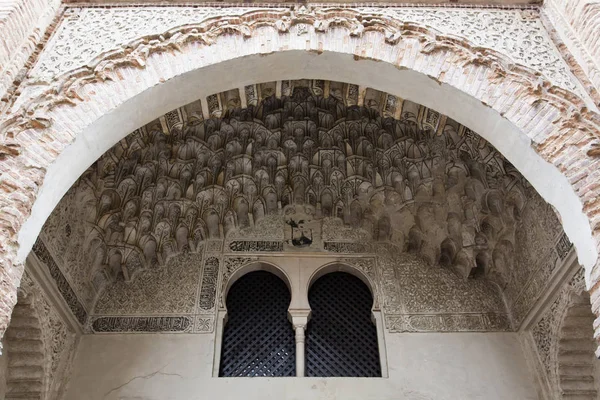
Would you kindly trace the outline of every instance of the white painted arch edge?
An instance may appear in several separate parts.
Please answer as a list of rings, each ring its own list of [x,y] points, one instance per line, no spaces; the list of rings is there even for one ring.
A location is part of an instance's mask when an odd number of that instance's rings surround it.
[[[420,104],[444,114],[478,133],[500,151],[529,181],[542,197],[557,209],[561,217],[564,230],[576,247],[579,261],[586,268],[586,283],[590,284],[591,271],[598,257],[588,218],[583,212],[581,201],[564,175],[554,166],[544,160],[535,152],[527,135],[509,121],[474,97],[448,84],[441,84],[421,73],[406,69],[400,70],[390,63],[370,60],[355,60],[352,54],[330,51],[319,53],[301,50],[289,50],[266,54],[256,54],[233,58],[198,68],[190,65],[188,71],[163,82],[157,77],[153,85],[132,95],[128,99],[94,121],[81,132],[76,132],[76,139],[62,152],[48,169],[45,179],[33,206],[31,215],[20,230],[18,261],[24,260],[31,249],[45,221],[65,193],[90,165],[120,140],[141,126],[172,110],[209,95],[255,83],[292,79],[320,79],[353,83],[389,93]]]

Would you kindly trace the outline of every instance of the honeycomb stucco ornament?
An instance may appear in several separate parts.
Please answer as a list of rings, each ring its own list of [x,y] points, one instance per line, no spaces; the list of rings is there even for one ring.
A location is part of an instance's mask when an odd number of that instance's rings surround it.
[[[85,66],[74,69],[44,85],[24,84],[21,97],[14,102],[12,114],[8,115],[2,125],[5,137],[0,168],[3,175],[2,215],[2,248],[4,294],[0,330],[5,329],[13,303],[20,270],[17,235],[29,215],[47,168],[87,125],[146,88],[183,73],[187,67],[178,64],[159,72],[155,68],[164,68],[169,63],[155,64],[158,59],[171,59],[203,46],[216,46],[223,41],[236,41],[235,36],[249,42],[257,39],[257,35],[272,35],[276,32],[287,42],[271,41],[260,51],[249,45],[245,54],[268,53],[296,48],[318,52],[337,50],[364,59],[380,60],[425,74],[443,83],[447,83],[479,99],[513,123],[533,141],[536,152],[544,159],[552,163],[567,177],[581,201],[595,235],[600,235],[595,229],[599,221],[600,202],[594,180],[598,177],[586,171],[597,170],[598,116],[585,108],[585,102],[572,92],[561,87],[541,71],[517,64],[510,57],[492,48],[484,48],[473,43],[469,38],[445,35],[425,24],[403,22],[384,13],[372,13],[367,10],[350,9],[302,8],[292,10],[255,10],[239,16],[222,17],[133,40],[129,45],[100,54]],[[589,270],[591,287],[600,274],[590,270],[597,257],[597,250],[591,250],[589,239],[574,240]],[[115,85],[126,84],[137,74],[144,75],[143,84],[116,90],[119,96],[112,96]],[[592,301],[596,310],[600,307],[600,299],[592,293]],[[389,48],[404,49],[392,59]],[[27,243],[21,251],[25,254],[34,239],[26,239]],[[219,60],[204,60],[200,65],[215,63]],[[336,38],[348,37],[349,46]],[[319,41],[329,35],[332,41]],[[583,227],[581,236],[590,228]]]
[[[246,230],[266,220],[279,225],[270,229],[251,231],[253,240],[281,231],[282,223],[272,217],[279,213],[291,220],[304,220],[303,229],[312,231],[313,248],[320,239],[320,227],[307,225],[311,218],[339,217],[346,226],[364,230],[373,240],[394,240],[402,249],[411,249],[432,265],[441,260],[466,280],[478,264],[503,288],[510,280],[510,263],[518,217],[525,207],[527,182],[496,150],[476,134],[435,111],[369,88],[361,94],[357,85],[319,80],[268,82],[244,87],[243,102],[237,89],[207,97],[209,114],[222,116],[204,119],[200,100],[184,106],[135,131],[112,148],[87,171],[52,214],[41,235],[82,293],[86,292],[84,280],[91,278],[99,289],[119,276],[128,282],[144,269],[163,264],[176,252],[197,250],[205,240],[228,237],[227,250],[245,251],[232,240],[237,236],[248,239]],[[307,204],[301,216],[293,216],[291,206]],[[292,248],[286,242],[273,251]],[[357,106],[360,95],[367,106]],[[238,108],[243,103],[255,103],[246,108]],[[91,268],[77,272],[80,266]]]
[[[49,270],[66,302],[84,325],[87,319],[78,297],[91,317],[90,332],[144,331],[153,330],[207,333],[213,328],[195,330],[192,320],[213,321],[217,299],[221,299],[230,276],[248,260],[243,255],[289,257],[332,257],[364,273],[375,293],[375,308],[382,307],[390,332],[457,331],[503,331],[518,327],[546,287],[555,268],[571,247],[568,240],[559,248],[554,245],[566,236],[553,210],[501,154],[477,134],[436,111],[386,93],[348,83],[306,79],[259,83],[210,95],[169,112],[138,129],[116,144],[85,172],[61,200],[45,224],[33,252]]]

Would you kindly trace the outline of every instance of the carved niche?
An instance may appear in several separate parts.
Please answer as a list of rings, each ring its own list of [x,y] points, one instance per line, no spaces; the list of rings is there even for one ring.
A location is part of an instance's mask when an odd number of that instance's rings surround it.
[[[6,348],[9,359],[8,373],[6,378],[7,390],[11,398],[42,398],[50,400],[60,399],[66,387],[73,358],[75,353],[76,335],[71,328],[62,318],[38,284],[26,271],[23,276],[19,290],[17,305],[13,312],[11,322],[6,334]]]

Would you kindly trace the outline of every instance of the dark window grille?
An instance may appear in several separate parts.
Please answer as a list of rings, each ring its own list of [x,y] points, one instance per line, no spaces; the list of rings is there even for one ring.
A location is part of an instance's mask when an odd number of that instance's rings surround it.
[[[292,326],[287,317],[287,312],[291,298],[288,288],[280,278],[268,272],[258,271],[246,274],[233,284],[227,296],[226,302],[228,317],[223,334],[219,376],[225,377],[288,376],[295,376],[295,340]]]
[[[309,300],[312,312],[306,334],[306,375],[314,377],[381,377],[381,372],[376,328],[371,318],[371,310],[373,298],[369,289],[359,278],[345,272],[334,272],[319,278],[312,286],[309,292]]]

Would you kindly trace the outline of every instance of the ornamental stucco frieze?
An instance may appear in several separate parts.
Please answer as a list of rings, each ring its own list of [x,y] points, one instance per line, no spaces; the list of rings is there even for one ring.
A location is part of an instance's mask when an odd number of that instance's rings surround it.
[[[101,55],[125,47],[137,39],[154,35],[158,35],[187,26],[200,26],[207,21],[263,11],[280,17],[282,27],[305,14],[312,14],[314,21],[308,20],[303,29],[307,32],[311,23],[317,31],[326,29],[337,18],[319,14],[331,14],[336,9],[329,7],[306,9],[293,12],[286,8],[229,7],[225,8],[203,7],[120,7],[116,8],[71,8],[67,10],[55,34],[46,47],[31,74],[34,80],[47,81],[88,64]],[[515,63],[532,69],[544,75],[552,84],[576,92],[576,85],[567,65],[563,60],[546,32],[536,11],[528,10],[490,10],[426,8],[380,8],[357,8],[345,10],[356,15],[358,24],[363,23],[356,33],[368,28],[369,19],[377,19],[378,16],[394,20],[407,26],[416,25],[432,29],[438,33],[449,37],[466,38],[476,47],[493,50],[507,57]]]
[[[228,8],[194,7],[128,7],[124,8],[71,8],[66,11],[60,24],[55,34],[49,42],[32,72],[33,78],[47,79],[59,76],[69,71],[85,65],[101,54],[125,46],[135,39],[146,36],[159,34],[181,26],[196,24],[218,17],[237,16],[259,9],[254,8],[226,7]]]

